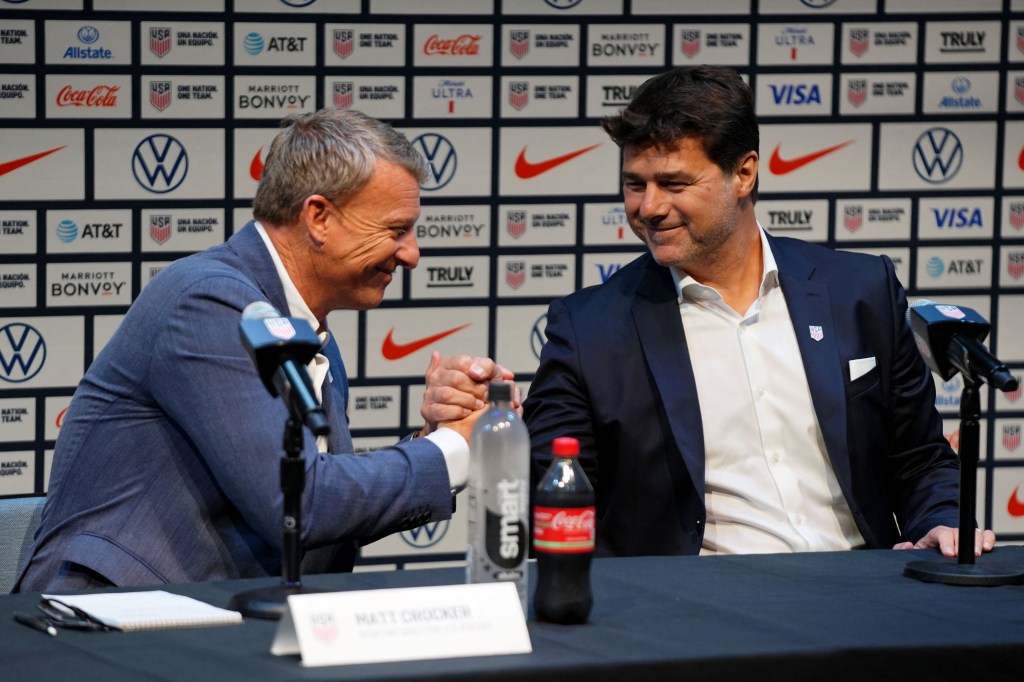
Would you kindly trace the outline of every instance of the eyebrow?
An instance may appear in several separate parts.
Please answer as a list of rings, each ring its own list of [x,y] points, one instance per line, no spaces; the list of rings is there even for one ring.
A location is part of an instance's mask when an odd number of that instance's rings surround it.
[[[678,180],[686,180],[691,179],[689,175],[682,171],[676,171],[672,172],[655,172],[652,179],[659,182]],[[641,174],[629,172],[622,172],[622,180],[645,180]]]

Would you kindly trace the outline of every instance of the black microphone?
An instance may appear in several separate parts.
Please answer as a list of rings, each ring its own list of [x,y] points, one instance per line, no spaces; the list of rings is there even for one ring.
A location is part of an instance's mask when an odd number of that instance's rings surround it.
[[[991,329],[991,324],[971,308],[925,300],[917,300],[907,311],[907,319],[918,347],[928,367],[944,380],[948,380],[959,371],[972,380],[981,380],[1004,392],[1016,390],[1018,382],[1003,363],[993,356],[982,343]]]
[[[320,350],[320,340],[307,321],[282,316],[278,310],[264,300],[250,303],[244,310],[240,324],[241,340],[256,367],[265,386],[272,396],[281,396],[294,417],[299,418],[316,436],[327,435],[330,429],[326,414],[316,397],[306,366]]]

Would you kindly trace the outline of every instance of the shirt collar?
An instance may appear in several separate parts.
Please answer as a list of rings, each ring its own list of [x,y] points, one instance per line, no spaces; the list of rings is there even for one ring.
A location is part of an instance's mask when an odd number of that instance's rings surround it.
[[[254,221],[255,227],[262,239],[271,257],[280,280],[284,291],[289,315],[307,321],[314,330],[319,330],[321,325],[305,302],[284,266],[279,254],[264,227],[259,221]],[[326,325],[326,319],[324,323],[324,332],[317,333],[323,343],[327,341]]]
[[[678,300],[681,306],[685,299],[707,299],[711,293],[717,297],[719,293],[712,288],[698,282],[684,271],[673,266],[670,270],[676,288]],[[762,269],[763,275],[759,293],[759,298],[772,288],[778,285],[778,268],[765,231],[758,221],[758,230],[762,245]]]

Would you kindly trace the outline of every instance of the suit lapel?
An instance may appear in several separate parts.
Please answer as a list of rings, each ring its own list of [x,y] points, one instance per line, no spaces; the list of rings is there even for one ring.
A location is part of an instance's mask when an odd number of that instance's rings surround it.
[[[328,445],[330,453],[352,453],[354,448],[348,425],[347,411],[348,391],[347,375],[345,371],[339,348],[332,333],[323,351],[329,362],[329,374],[323,388],[323,405],[327,413],[331,429],[328,439]]]
[[[673,436],[683,457],[684,463],[700,498],[704,496],[704,442],[699,403],[688,350],[685,340],[675,287],[669,269],[657,265],[649,256],[649,265],[638,287],[632,308],[632,313],[643,353],[651,370],[660,399],[669,418]]]
[[[779,269],[781,286],[795,332],[815,412],[833,468],[844,491],[848,493],[851,481],[849,454],[847,448],[847,431],[845,382],[839,350],[836,327],[832,316],[830,295],[825,285],[812,279],[815,266],[798,255],[787,250],[778,240],[769,238]]]

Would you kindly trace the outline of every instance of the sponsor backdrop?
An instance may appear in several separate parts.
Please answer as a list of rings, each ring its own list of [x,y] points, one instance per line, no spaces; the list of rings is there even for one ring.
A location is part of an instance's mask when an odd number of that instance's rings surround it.
[[[431,165],[416,235],[423,252],[420,267],[395,279],[380,309],[330,315],[352,376],[351,421],[359,448],[372,448],[418,426],[423,376],[430,352],[488,354],[514,370],[526,391],[544,340],[546,304],[552,299],[600,282],[643,250],[624,221],[617,175],[620,153],[598,128],[598,119],[621,108],[641,81],[675,64],[733,64],[752,85],[762,123],[760,220],[767,229],[844,249],[889,255],[912,299],[924,298],[970,306],[995,324],[988,343],[1020,379],[1024,363],[1024,0],[421,0],[0,0],[0,496],[45,494],[56,436],[76,384],[141,289],[172,260],[221,242],[247,221],[264,153],[281,116],[327,106],[360,109],[401,128]],[[978,516],[1005,539],[1024,541],[1024,398],[985,391]],[[465,546],[465,520],[457,517],[365,547],[363,563],[400,565],[421,560],[457,560]],[[957,446],[961,378],[936,383],[948,439]]]

